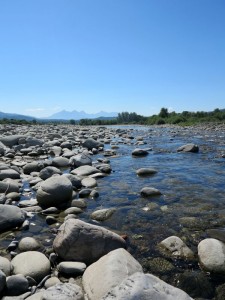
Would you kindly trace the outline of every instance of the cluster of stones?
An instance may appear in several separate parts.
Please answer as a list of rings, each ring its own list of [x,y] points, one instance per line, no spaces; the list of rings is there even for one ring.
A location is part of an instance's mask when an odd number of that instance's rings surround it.
[[[0,293],[3,300],[18,299],[61,299],[166,299],[192,299],[185,292],[166,283],[151,274],[144,274],[141,266],[126,250],[126,241],[119,235],[102,227],[90,224],[79,220],[78,216],[87,205],[85,197],[98,197],[97,184],[98,179],[108,175],[112,170],[107,156],[116,156],[116,145],[109,150],[104,151],[104,145],[111,142],[110,132],[103,128],[89,129],[66,126],[50,126],[19,127],[7,125],[1,130],[0,143],[0,231],[5,232],[13,228],[19,228],[23,230],[29,230],[30,223],[29,218],[31,212],[41,213],[45,215],[47,224],[53,224],[58,222],[56,215],[63,210],[65,215],[64,223],[58,228],[52,247],[52,252],[47,254],[42,253],[43,247],[36,239],[29,237],[24,238],[19,241],[13,240],[8,247],[9,256],[5,257],[0,256]],[[199,260],[203,269],[210,272],[225,272],[225,245],[221,241],[213,239],[206,239],[199,244],[198,249]],[[158,244],[160,249],[171,256],[186,259],[193,259],[194,254],[179,237],[172,236]],[[101,209],[92,213],[91,218],[98,221],[106,220],[114,213],[115,209]],[[143,187],[139,194],[144,197],[159,196],[163,194],[155,187]],[[132,153],[132,157],[141,157],[149,154],[150,148],[135,148]],[[137,169],[137,176],[150,176],[156,173],[156,169],[148,168]],[[177,151],[188,152],[198,152],[198,146],[191,144],[180,147]],[[36,198],[20,201],[21,195],[24,191],[29,193],[36,192]],[[134,138],[122,132],[117,131],[128,143]],[[92,156],[101,152],[104,156],[94,163]],[[136,143],[138,147],[144,145],[143,138],[139,137]],[[29,189],[23,189],[24,182],[29,183]],[[63,174],[63,169],[71,171]]]

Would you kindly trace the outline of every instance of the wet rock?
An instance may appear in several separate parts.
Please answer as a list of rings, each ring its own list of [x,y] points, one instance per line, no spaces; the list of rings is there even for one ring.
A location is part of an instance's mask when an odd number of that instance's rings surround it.
[[[46,256],[43,254],[39,252],[35,251],[26,251],[28,252],[24,252],[17,255],[12,259],[11,263],[13,267],[13,274],[21,274],[25,276],[29,276],[31,277],[38,282],[40,282],[43,278],[49,274],[50,274],[50,263]]]
[[[78,285],[69,283],[60,283],[49,288],[45,291],[43,293],[41,300],[84,300],[84,296],[83,295],[82,290]]]
[[[52,166],[48,166],[46,167],[40,171],[39,176],[42,180],[45,180],[49,178],[55,174],[57,174],[61,175],[63,173],[57,168]]]
[[[187,144],[182,146],[177,149],[177,152],[191,152],[195,153],[199,152],[199,147],[197,145],[193,144],[189,143],[191,144]]]
[[[25,219],[25,213],[19,208],[15,206],[3,204],[0,204],[0,232],[5,231],[16,227],[22,225]]]
[[[85,264],[81,262],[65,261],[67,262],[62,262],[59,264],[58,264],[57,268],[59,272],[67,276],[77,276],[83,274],[86,268],[86,264]]]
[[[34,251],[40,249],[41,245],[40,244],[35,238],[31,237],[26,237],[21,239],[18,246],[20,251],[22,252],[29,251]]]
[[[142,189],[140,193],[141,193],[141,196],[145,197],[149,197],[153,196],[162,195],[162,194],[158,189],[151,187],[146,187],[142,188]]]
[[[147,150],[139,148],[137,148],[132,151],[132,156],[140,157],[147,156],[149,154]]]
[[[86,223],[80,220],[74,219],[68,219],[61,227],[60,225],[59,231],[53,243],[53,247],[55,251],[62,259],[67,260],[85,262],[83,263],[89,264],[97,260],[102,256],[115,249],[120,248],[125,248],[126,244],[124,240],[118,235],[102,227]]]
[[[71,205],[71,207],[77,207],[82,209],[87,207],[87,204],[85,200],[81,199],[76,199],[78,200],[72,200]]]
[[[101,299],[106,294],[113,288],[118,285],[124,280],[131,275],[137,272],[142,272],[142,267],[126,250],[122,249],[118,249],[108,253],[108,254],[102,257],[96,262],[92,264],[88,267],[84,273],[82,280],[84,289],[89,299]],[[129,297],[125,299],[130,299]],[[140,297],[136,299],[141,299]]]
[[[126,279],[120,284],[112,289],[105,295],[100,299],[105,300],[112,300],[139,299],[148,300],[146,299],[157,300],[194,300],[190,296],[183,291],[168,284],[161,280],[155,276],[150,274],[145,274],[137,272]]]
[[[160,257],[157,257],[150,260],[146,263],[146,267],[152,272],[156,273],[161,274],[167,273],[173,271],[175,268],[172,263],[165,259]]]
[[[6,182],[0,181],[0,193],[4,193],[7,194],[13,192],[19,192],[19,188],[18,184],[10,182]]]
[[[159,247],[163,249],[161,250],[165,250],[169,256],[174,257],[176,257],[188,259],[192,259],[194,258],[194,254],[192,250],[186,246],[186,245],[179,237],[175,236],[170,236],[159,243]]]
[[[7,276],[9,276],[11,272],[11,264],[9,260],[7,258],[0,256],[0,270]]]
[[[6,169],[4,170],[0,170],[0,180],[4,180],[5,178],[18,179],[20,178],[20,174],[16,171],[13,169]]]
[[[208,238],[201,241],[198,246],[198,254],[200,263],[203,269],[210,272],[221,273],[225,273],[225,244],[222,242],[218,240],[212,238]]]
[[[7,294],[7,295],[12,296],[17,296],[22,294],[28,291],[28,286],[29,288],[28,280],[21,274],[17,274],[19,275],[13,275],[7,278],[6,282]]]
[[[104,221],[108,219],[112,216],[115,211],[115,209],[113,208],[109,208],[107,209],[103,209],[95,211],[91,214],[91,219],[99,221]]]
[[[183,290],[187,293],[192,297],[195,298],[199,297],[200,298],[210,299],[213,297],[214,291],[212,284],[207,276],[202,272],[190,271],[192,272],[185,271],[185,272],[179,275],[178,278],[178,287]]]
[[[79,193],[79,197],[81,198],[84,198],[89,197],[90,193],[91,195],[92,189],[88,188],[86,188],[82,189]]]
[[[66,215],[71,214],[79,214],[83,212],[81,208],[75,207],[71,207],[67,209],[64,211],[65,216]]]
[[[141,168],[137,170],[136,173],[138,176],[147,176],[152,175],[158,172],[154,169],[152,168]]]
[[[37,194],[37,200],[40,206],[47,207],[56,206],[56,207],[72,199],[72,192],[73,190],[71,182],[64,176],[54,176],[49,178],[42,183],[38,189]]]

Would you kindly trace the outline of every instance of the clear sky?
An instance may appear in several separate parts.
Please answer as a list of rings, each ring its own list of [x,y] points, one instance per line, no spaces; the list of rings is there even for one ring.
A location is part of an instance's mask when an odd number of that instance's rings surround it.
[[[162,106],[178,112],[202,110],[207,111],[216,108],[225,108],[225,0],[0,0],[0,111],[18,113],[41,117],[48,116],[63,109],[68,110],[83,110],[90,114],[103,110],[109,112],[133,111],[146,116],[159,112]]]

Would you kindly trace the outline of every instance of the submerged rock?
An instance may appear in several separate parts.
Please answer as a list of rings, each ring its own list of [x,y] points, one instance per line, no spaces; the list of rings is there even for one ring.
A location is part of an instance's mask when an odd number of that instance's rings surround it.
[[[112,216],[115,211],[115,209],[113,208],[109,208],[107,209],[103,209],[95,211],[91,214],[91,219],[99,221],[104,221],[108,219]]]
[[[159,243],[159,247],[166,251],[168,255],[169,255],[172,257],[176,257],[188,259],[192,259],[194,258],[194,254],[192,250],[186,246],[186,245],[179,237],[175,236],[170,236]]]

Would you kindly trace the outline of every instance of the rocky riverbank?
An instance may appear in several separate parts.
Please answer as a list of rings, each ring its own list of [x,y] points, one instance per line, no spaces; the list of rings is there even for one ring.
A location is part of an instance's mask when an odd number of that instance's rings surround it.
[[[191,160],[196,160],[199,152],[203,152],[202,160],[212,160],[211,146],[217,144],[217,149],[213,153],[213,159],[222,160],[225,156],[224,140],[225,132],[225,125],[208,125],[185,128],[175,127],[144,127],[140,134],[131,127],[83,127],[67,125],[30,125],[24,126],[0,125],[0,287],[1,299],[161,299],[190,299],[195,298],[222,299],[225,270],[225,237],[223,229],[223,222],[205,225],[207,231],[196,232],[196,236],[189,240],[188,232],[183,231],[178,236],[177,231],[171,230],[171,234],[161,238],[153,248],[161,255],[147,260],[145,253],[151,256],[151,248],[147,249],[143,240],[143,251],[144,255],[139,263],[135,257],[134,246],[142,242],[143,235],[132,232],[132,238],[123,230],[113,230],[107,221],[115,218],[116,222],[122,223],[127,221],[116,216],[118,199],[114,200],[115,207],[108,206],[105,198],[99,208],[95,203],[104,195],[108,180],[117,169],[112,168],[111,161],[127,155],[134,161],[140,160],[145,164],[133,171],[135,180],[143,182],[142,187],[136,191],[137,201],[145,204],[142,208],[143,220],[158,217],[159,213],[164,214],[170,213],[169,194],[152,184],[152,178],[161,172],[153,164],[149,165],[144,159],[154,153],[162,159],[165,152],[174,155],[191,155]],[[175,268],[175,262],[193,267],[199,264],[201,269],[190,272],[179,267],[179,279],[175,283],[191,295],[161,280]],[[198,220],[195,215],[186,214],[178,219],[184,228],[198,227]],[[159,142],[164,135],[168,144],[168,149],[163,149]],[[219,275],[219,279],[216,285],[211,284]],[[119,187],[122,182],[116,181],[115,188]],[[203,141],[200,146],[195,140]],[[152,274],[162,275],[160,279]],[[112,189],[111,198],[115,195]],[[208,277],[209,272],[213,277]]]

